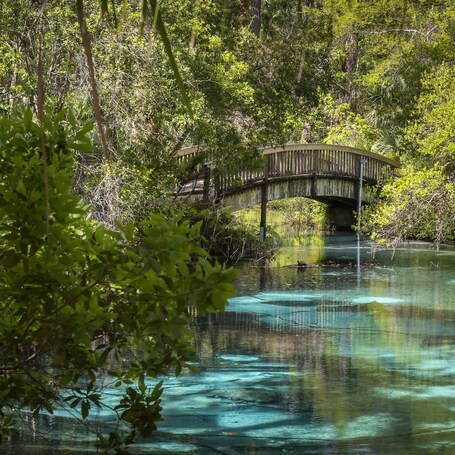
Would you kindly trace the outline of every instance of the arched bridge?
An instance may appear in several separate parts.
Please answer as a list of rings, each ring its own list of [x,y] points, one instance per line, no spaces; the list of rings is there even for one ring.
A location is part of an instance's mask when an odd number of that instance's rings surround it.
[[[367,204],[370,200],[372,188],[378,185],[398,167],[399,163],[381,155],[352,147],[323,144],[289,144],[278,147],[265,147],[260,150],[265,159],[264,167],[261,171],[245,169],[238,172],[220,174],[210,160],[201,168],[199,178],[186,185],[185,192],[191,191],[202,193],[207,197],[220,201],[236,210],[259,204],[263,207],[263,222],[265,227],[265,205],[267,201],[299,196],[306,197],[329,204],[330,223],[340,228],[350,228],[354,221],[354,212],[360,201]],[[180,150],[177,154],[179,160],[188,160],[200,153],[200,146]]]

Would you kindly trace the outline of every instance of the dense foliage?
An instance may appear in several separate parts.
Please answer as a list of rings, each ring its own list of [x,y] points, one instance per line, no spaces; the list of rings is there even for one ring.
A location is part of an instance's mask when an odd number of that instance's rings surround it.
[[[259,220],[254,224],[247,223],[242,216],[238,217],[233,214],[228,207],[217,206],[208,208],[203,206],[203,204],[194,204],[185,210],[185,218],[190,220],[192,223],[196,222],[201,223],[201,227],[200,232],[202,236],[201,244],[212,256],[225,263],[234,264],[248,259],[258,261],[262,261],[271,258],[281,244],[281,238],[271,227],[265,240],[261,243],[258,233]]]
[[[116,412],[141,435],[153,429],[132,417],[148,414],[158,418],[159,392],[145,389],[143,377],[184,366],[188,351],[188,307],[210,312],[221,308],[231,290],[232,273],[208,264],[201,244],[229,260],[257,244],[253,233],[239,226],[223,211],[183,207],[187,214],[179,216],[179,202],[169,197],[189,170],[175,164],[174,153],[185,145],[204,144],[216,160],[219,173],[259,164],[257,147],[295,141],[337,143],[365,148],[401,160],[401,173],[386,185],[378,200],[364,214],[363,228],[379,243],[395,246],[407,238],[424,238],[439,242],[455,238],[454,140],[455,108],[455,6],[449,0],[320,0],[162,0],[18,0],[0,2],[0,157],[3,177],[0,182],[2,314],[1,330],[2,408],[5,431],[11,422],[7,409],[49,410],[61,397],[62,388],[74,389],[67,396],[70,405],[80,409],[84,418],[99,401],[96,378],[101,369],[118,378],[115,383],[126,393]],[[293,223],[309,223],[307,206],[295,207]],[[125,370],[114,367],[134,345],[138,347]],[[137,388],[121,388],[134,378]],[[116,444],[114,436],[103,444]]]
[[[419,238],[434,241],[438,247],[443,241],[455,239],[455,194],[454,179],[455,175],[454,158],[455,143],[453,134],[455,101],[454,93],[455,85],[454,71],[451,66],[444,64],[426,74],[415,110],[415,119],[409,122],[404,130],[402,159],[404,166],[398,178],[383,189],[381,197],[364,215],[365,228],[373,233],[373,237],[381,244],[396,246],[407,239]]]
[[[1,294],[0,367],[2,435],[7,434],[15,411],[26,410],[35,414],[67,403],[68,407],[78,409],[83,420],[88,418],[93,409],[106,407],[101,389],[106,385],[118,389],[117,403],[108,407],[131,428],[123,440],[117,433],[106,440],[100,433],[99,441],[105,448],[116,447],[133,440],[135,435],[147,436],[156,428],[155,423],[160,417],[160,383],[150,389],[145,378],[175,371],[177,375],[193,358],[188,324],[192,310],[202,314],[223,309],[227,298],[234,293],[230,284],[234,271],[209,264],[205,251],[195,245],[199,227],[182,220],[180,215],[173,218],[153,214],[139,224],[118,225],[115,232],[86,219],[88,208],[78,196],[71,194],[73,160],[69,153],[89,144],[90,124],[78,130],[74,116],[61,113],[54,118],[45,115],[43,128],[33,121],[31,111],[26,110],[24,116],[0,117],[0,162],[3,178],[0,185],[0,231],[3,240],[0,270]],[[47,163],[42,159],[43,146],[47,152]],[[48,185],[42,185],[45,173]]]

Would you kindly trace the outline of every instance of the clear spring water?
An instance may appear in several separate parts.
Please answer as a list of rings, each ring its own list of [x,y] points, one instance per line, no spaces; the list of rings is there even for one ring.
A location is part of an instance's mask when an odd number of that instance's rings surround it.
[[[200,374],[165,379],[164,420],[155,437],[133,446],[132,453],[173,454],[449,454],[455,453],[455,249],[447,247],[437,253],[427,245],[414,245],[397,250],[394,255],[389,251],[370,256],[367,245],[362,244],[360,250],[352,237],[335,237],[309,245],[285,248],[269,267],[245,265],[237,281],[238,296],[232,299],[225,313],[197,319],[193,324],[198,334],[196,344],[200,359]],[[58,413],[33,422],[10,444],[0,448],[4,454],[31,454],[96,453],[87,442],[89,436],[66,415]],[[298,261],[320,265],[307,268],[285,267]]]

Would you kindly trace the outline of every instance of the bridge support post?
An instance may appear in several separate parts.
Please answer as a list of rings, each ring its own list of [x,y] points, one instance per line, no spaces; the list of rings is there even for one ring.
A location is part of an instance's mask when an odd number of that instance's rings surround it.
[[[317,181],[316,183],[317,178],[315,173],[312,173],[311,178],[311,189],[310,193],[312,198],[314,199],[317,193],[316,188]]]
[[[266,215],[267,209],[266,211],[267,203],[267,187],[265,182],[262,186],[261,205],[261,209],[260,230],[260,243],[263,243],[265,241],[266,227]]]
[[[358,202],[357,219],[357,239],[360,240],[361,218],[360,220],[362,205],[362,197],[363,185],[364,165],[366,164],[367,160],[365,157],[361,157],[360,161],[359,178]]]
[[[269,157],[266,157],[266,160],[264,172],[264,177],[261,188],[261,208],[260,231],[260,243],[263,243],[265,240],[266,232],[267,210],[267,204],[268,182],[268,175],[269,161]]]
[[[208,204],[210,196],[210,186],[211,174],[209,166],[206,164],[204,164],[203,169],[203,202],[204,204]]]

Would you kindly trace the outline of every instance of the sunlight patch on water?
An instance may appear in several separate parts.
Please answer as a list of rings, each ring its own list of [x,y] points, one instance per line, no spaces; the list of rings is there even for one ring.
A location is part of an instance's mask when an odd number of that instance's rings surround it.
[[[454,432],[455,430],[455,420],[451,421],[448,421],[443,424],[442,423],[426,424],[420,424],[416,426],[417,429],[422,430],[434,430],[439,432],[448,431]]]
[[[280,302],[289,302],[291,309],[292,307],[292,303],[296,301],[294,296],[283,297],[281,300],[268,299],[248,296],[247,298],[236,298],[230,299],[229,304],[225,309],[225,312],[235,312],[256,314],[269,315],[285,312],[285,306],[277,304]],[[310,303],[313,299],[306,297],[302,297],[296,302],[303,303]],[[304,307],[308,309],[308,306]]]
[[[361,296],[353,299],[352,302],[356,304],[380,303],[383,304],[396,304],[404,302],[405,300],[401,298],[392,297],[372,296]]]
[[[377,436],[381,434],[386,434],[395,421],[389,414],[383,413],[372,415],[361,416],[346,424],[341,427],[335,424],[312,422],[308,416],[292,416],[268,410],[256,411],[252,410],[235,415],[220,417],[219,421],[220,427],[224,424],[250,437],[265,438],[272,438],[278,440],[293,440],[297,442],[321,440],[319,441],[342,440],[349,440],[357,438]]]
[[[396,399],[407,397],[415,399],[432,399],[436,398],[455,399],[455,385],[445,385],[441,386],[429,386],[425,388],[420,387],[401,389],[373,388],[376,392],[389,398],[398,398]]]
[[[431,386],[426,389],[426,391],[419,394],[418,395],[419,398],[444,398],[455,399],[455,385],[448,385],[444,386]]]
[[[386,434],[390,430],[390,426],[396,423],[397,419],[392,418],[389,413],[380,413],[378,414],[361,416],[348,423],[344,432],[344,438],[349,439],[363,437],[376,436],[379,434]]]
[[[455,366],[451,360],[449,363],[449,361],[441,359],[432,359],[430,360],[426,360],[421,362],[416,368],[420,370],[437,370],[444,371],[448,370],[451,374],[455,372]]]
[[[267,438],[279,441],[285,440],[287,442],[291,441],[295,443],[301,443],[305,441],[313,441],[317,440],[322,441],[330,441],[335,439],[337,435],[335,426],[330,424],[310,424],[304,425],[299,421],[297,419],[293,425],[287,418],[281,420],[283,421],[281,425],[277,421],[276,426],[263,428],[256,428],[247,429],[242,433],[250,437]]]
[[[329,277],[335,276],[333,277],[344,276],[352,276],[352,271],[327,271],[329,272],[324,271],[323,273],[322,271],[322,275]]]
[[[175,453],[184,454],[188,453],[191,454],[197,453],[198,447],[197,445],[189,443],[181,443],[171,442],[155,443],[151,442],[151,443],[140,444],[136,443],[132,446],[134,453],[141,454],[139,453],[149,454],[153,451],[161,451],[159,452],[154,452],[152,453],[168,454],[177,454]]]
[[[321,294],[317,294],[294,292],[281,292],[277,293],[260,293],[256,294],[256,297],[261,300],[267,302],[293,301],[298,302],[305,302],[310,301],[315,299],[319,299],[323,296]]]
[[[316,304],[321,301],[333,304],[352,304],[356,305],[361,304],[377,303],[384,304],[397,304],[405,302],[405,299],[397,297],[378,296],[370,295],[362,295],[352,298],[352,292],[346,292],[342,290],[334,289],[323,294],[317,293],[284,292],[282,293],[258,293],[254,295],[236,297],[229,299],[229,304],[226,309],[236,310],[245,309],[251,310],[253,305],[266,304],[269,309],[270,304],[283,302],[302,303],[312,303]]]
[[[256,406],[252,406],[248,407],[240,407],[230,412],[217,416],[217,424],[221,429],[226,430],[242,431],[242,433],[251,435],[251,432],[260,433],[261,431],[270,432],[270,431],[275,432],[277,428],[281,428],[280,423],[289,419],[281,412],[279,412],[275,409],[264,406],[260,407]]]
[[[260,292],[252,296],[244,296],[236,297],[229,299],[229,304],[246,303],[251,303],[253,302],[258,303],[258,301],[263,303],[276,302],[286,302],[290,301],[295,302],[306,302],[311,301],[322,298],[322,294],[312,293],[291,292],[287,292],[267,293]]]
[[[225,360],[231,362],[243,362],[241,363],[248,362],[255,362],[259,360],[259,357],[256,357],[244,355],[221,355],[217,357],[220,358],[218,359]]]

